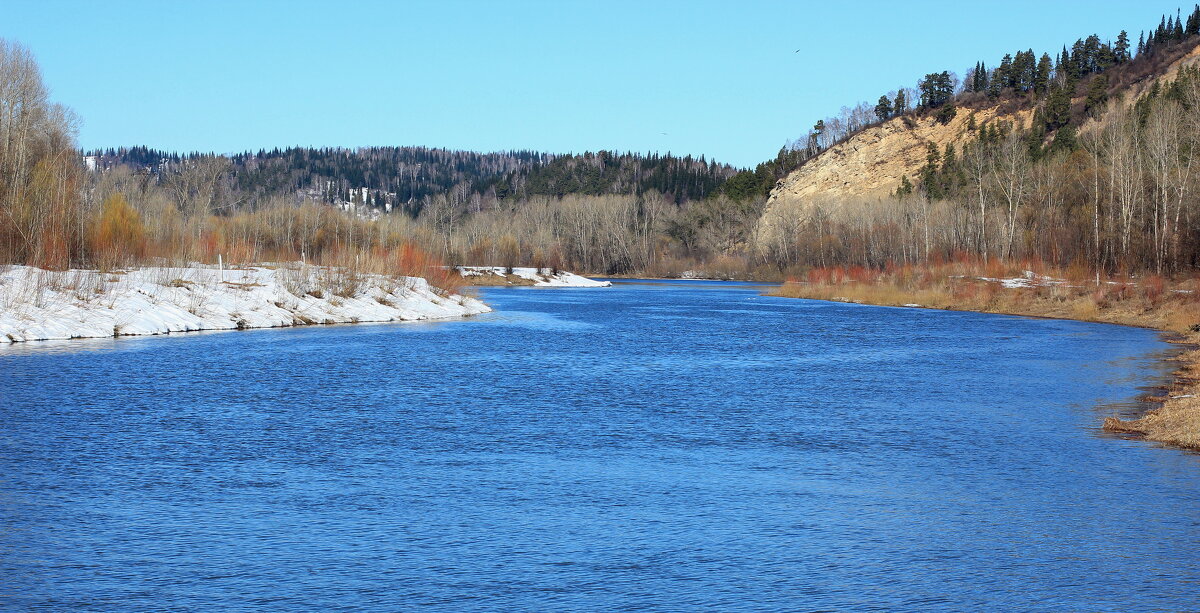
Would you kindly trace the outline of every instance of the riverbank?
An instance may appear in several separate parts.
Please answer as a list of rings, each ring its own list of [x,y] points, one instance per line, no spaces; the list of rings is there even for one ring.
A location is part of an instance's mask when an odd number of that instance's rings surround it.
[[[294,264],[268,265],[223,270],[208,266],[134,268],[107,272],[91,270],[50,271],[24,266],[0,267],[0,341],[17,342],[61,339],[151,335],[191,331],[281,327],[316,324],[405,321],[460,318],[492,310],[476,298],[454,294],[432,287],[424,278],[353,272],[342,268]]]
[[[1029,272],[1007,277],[972,274],[939,275],[935,272],[913,273],[844,273],[822,270],[805,281],[792,281],[770,291],[767,295],[899,307],[940,309],[1076,320],[1150,328],[1169,334],[1168,342],[1200,346],[1200,308],[1194,280],[1169,285],[1159,278],[1103,280],[1098,284]],[[1106,431],[1139,435],[1148,440],[1187,449],[1200,450],[1200,350],[1188,350],[1171,359],[1179,363],[1166,395],[1149,399],[1160,404],[1138,419],[1124,420],[1114,416],[1106,418],[1102,426]]]
[[[551,268],[459,266],[455,269],[461,277],[463,285],[484,286],[521,286],[544,287],[608,287],[613,284],[609,281],[595,280],[566,271]]]

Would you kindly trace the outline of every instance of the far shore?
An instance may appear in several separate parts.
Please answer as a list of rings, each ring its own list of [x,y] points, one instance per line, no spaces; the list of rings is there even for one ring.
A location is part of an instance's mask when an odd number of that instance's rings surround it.
[[[455,266],[453,270],[459,274],[458,280],[463,285],[488,287],[526,286],[533,287],[590,288],[608,287],[612,282],[593,279],[560,269],[547,267]]]
[[[1104,294],[1094,286],[1078,285],[1056,282],[1052,284],[1012,284],[1013,279],[975,278],[982,290],[916,289],[893,283],[786,283],[766,293],[773,296],[895,307],[976,312],[1113,324],[1151,329],[1161,332],[1167,342],[1185,346],[1183,351],[1169,358],[1175,368],[1172,382],[1164,395],[1145,398],[1158,405],[1137,419],[1123,420],[1115,416],[1106,417],[1102,425],[1104,431],[1132,435],[1182,449],[1200,450],[1200,328],[1196,301],[1189,288],[1158,292],[1149,298],[1145,292],[1132,291],[1125,295]]]

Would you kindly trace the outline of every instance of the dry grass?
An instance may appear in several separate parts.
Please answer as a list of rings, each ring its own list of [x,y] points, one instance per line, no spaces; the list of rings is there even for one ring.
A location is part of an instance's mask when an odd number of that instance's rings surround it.
[[[454,284],[458,286],[466,285],[469,286],[490,287],[497,286],[532,286],[536,283],[533,280],[527,279],[514,274],[481,274],[462,276],[456,271],[455,273],[456,277]]]
[[[1030,268],[992,264],[985,266],[957,263],[932,267],[907,267],[879,271],[856,268],[813,269],[802,279],[792,279],[770,293],[778,296],[892,306],[918,306],[926,308],[1008,314],[1121,324],[1184,333],[1200,322],[1200,296],[1187,289],[1193,282],[1189,280],[1168,288],[1161,278],[1126,278],[1102,280],[1099,286],[1068,271],[1032,269],[1041,281],[1032,287],[1006,288],[997,280],[1022,278]]]
[[[1189,279],[1169,283],[1158,277],[1101,280],[1100,285],[1077,278],[1073,271],[1051,271],[1044,275],[1067,282],[1026,288],[1006,288],[993,279],[1021,276],[1008,269],[957,264],[948,266],[880,271],[853,269],[818,269],[810,272],[804,280],[793,280],[772,291],[770,295],[891,306],[917,305],[927,308],[997,313],[1109,323],[1151,328],[1177,334],[1181,343],[1200,344],[1200,294],[1194,293],[1196,281]],[[1146,439],[1185,448],[1200,449],[1200,349],[1179,355],[1181,365],[1170,393],[1161,406],[1138,419],[1125,421],[1110,416],[1103,425],[1107,431],[1142,434]]]
[[[1147,439],[1183,448],[1200,449],[1200,350],[1193,350],[1177,356],[1182,366],[1176,371],[1174,382],[1160,406],[1138,419],[1124,421],[1114,417],[1105,418],[1104,429],[1108,431],[1141,434]],[[1187,341],[1192,344],[1200,341],[1200,334],[1193,333]]]

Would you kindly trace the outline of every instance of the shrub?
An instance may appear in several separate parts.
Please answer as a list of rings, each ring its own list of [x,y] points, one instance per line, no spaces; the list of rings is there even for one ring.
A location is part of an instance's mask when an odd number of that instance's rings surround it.
[[[99,222],[94,234],[92,244],[99,265],[103,269],[122,267],[138,260],[144,256],[146,249],[145,229],[140,215],[126,200],[123,194],[117,193],[106,198],[103,204]]]

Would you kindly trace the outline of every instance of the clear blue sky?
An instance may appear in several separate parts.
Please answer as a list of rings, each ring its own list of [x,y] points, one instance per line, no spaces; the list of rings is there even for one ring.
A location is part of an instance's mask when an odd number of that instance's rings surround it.
[[[1128,1],[888,2],[617,1],[443,2],[81,2],[3,0],[0,4],[0,37],[22,42],[36,54],[54,99],[73,108],[83,119],[78,141],[86,148],[141,144],[163,149],[230,152],[287,146],[421,145],[486,151],[516,149],[564,152],[604,149],[692,153],[747,167],[772,156],[785,141],[802,134],[817,119],[916,80],[927,72],[949,69],[961,74],[981,58],[992,65],[1005,53],[1019,49],[1054,50],[1092,32],[1111,39],[1124,27],[1134,38],[1178,5]]]

